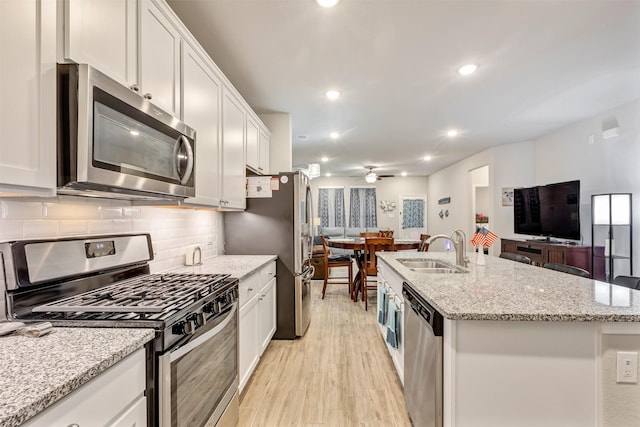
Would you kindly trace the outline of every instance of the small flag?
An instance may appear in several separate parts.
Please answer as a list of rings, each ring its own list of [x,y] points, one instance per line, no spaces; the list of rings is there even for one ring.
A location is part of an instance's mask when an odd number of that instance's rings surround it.
[[[475,246],[481,246],[484,244],[485,240],[485,235],[478,230],[472,237],[473,238],[469,241]]]
[[[494,233],[484,227],[483,227],[475,234],[479,233],[483,235],[483,239],[482,244],[485,247],[490,247],[499,237]]]

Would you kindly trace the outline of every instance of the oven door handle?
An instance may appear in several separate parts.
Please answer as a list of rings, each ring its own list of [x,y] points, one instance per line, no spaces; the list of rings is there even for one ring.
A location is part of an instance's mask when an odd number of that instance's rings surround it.
[[[234,302],[231,310],[226,313],[224,320],[209,331],[192,341],[189,341],[182,346],[172,350],[168,353],[170,363],[181,357],[202,343],[208,340],[223,330],[235,317],[233,316],[237,310],[238,303]]]

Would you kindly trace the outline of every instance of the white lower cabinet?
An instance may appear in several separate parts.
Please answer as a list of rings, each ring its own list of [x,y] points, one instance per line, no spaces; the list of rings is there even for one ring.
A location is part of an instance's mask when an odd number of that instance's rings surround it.
[[[240,282],[239,287],[239,301],[240,305],[239,324],[239,375],[240,391],[242,392],[275,332],[276,328],[276,295],[275,260]]]
[[[383,339],[390,354],[395,367],[402,384],[404,384],[404,312],[405,306],[402,291],[403,279],[389,267],[385,265],[383,260],[378,260],[378,292],[382,287],[387,294],[387,301],[393,299],[400,312],[397,325],[398,331],[398,348],[394,348],[386,341],[387,333],[387,326],[378,324]],[[376,318],[380,312],[382,302],[379,297]]]
[[[40,427],[63,426],[93,426],[97,425],[115,427],[146,427],[146,397],[144,396],[146,372],[145,367],[145,349],[141,348],[104,372],[25,423],[23,427]]]

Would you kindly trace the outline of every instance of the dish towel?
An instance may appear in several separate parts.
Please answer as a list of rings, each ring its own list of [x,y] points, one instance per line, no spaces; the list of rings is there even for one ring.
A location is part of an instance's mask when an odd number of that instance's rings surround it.
[[[389,345],[395,349],[399,348],[398,347],[399,337],[398,331],[399,319],[400,312],[397,308],[395,301],[392,299],[390,299],[388,304],[387,323],[387,331],[386,340]]]
[[[380,301],[379,309],[378,314],[378,324],[385,326],[387,319],[387,315],[388,295],[384,286],[380,286],[378,289],[378,301]]]

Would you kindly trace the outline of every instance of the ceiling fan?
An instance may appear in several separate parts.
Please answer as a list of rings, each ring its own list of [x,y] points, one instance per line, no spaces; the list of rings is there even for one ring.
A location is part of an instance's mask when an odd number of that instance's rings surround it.
[[[383,178],[388,178],[395,177],[395,175],[393,174],[383,174],[379,175],[372,171],[377,167],[373,166],[365,166],[365,168],[369,169],[369,171],[365,176],[365,181],[368,183],[374,183],[378,180],[380,180]]]

